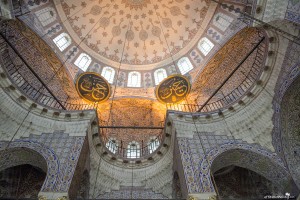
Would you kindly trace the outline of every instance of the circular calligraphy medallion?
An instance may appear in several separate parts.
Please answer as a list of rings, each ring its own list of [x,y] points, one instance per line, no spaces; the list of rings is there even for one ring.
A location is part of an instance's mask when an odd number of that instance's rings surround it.
[[[98,102],[98,103],[106,101],[110,96],[111,94],[111,89],[109,84],[103,77],[96,73],[88,72],[84,73],[83,73],[77,78],[76,83],[76,89],[79,95],[85,100],[91,102]]]
[[[179,75],[174,75],[170,76],[165,79],[157,86],[155,91],[157,99],[161,102],[166,103],[178,103],[184,100],[187,95],[189,94],[191,86],[189,81],[185,76]]]

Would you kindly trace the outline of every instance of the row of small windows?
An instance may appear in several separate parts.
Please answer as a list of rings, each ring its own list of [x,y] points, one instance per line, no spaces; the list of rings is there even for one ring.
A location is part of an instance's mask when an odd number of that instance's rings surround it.
[[[81,70],[86,71],[92,61],[91,57],[84,53],[83,53],[75,60],[74,64],[81,69]],[[134,72],[129,72],[127,86],[130,87],[141,87],[141,73],[136,71],[132,71]],[[188,57],[182,57],[178,62],[178,66],[181,73],[181,74],[185,74],[192,70],[193,66],[190,61]],[[113,83],[115,75],[115,71],[113,68],[109,67],[104,67],[101,74],[109,83]],[[167,73],[166,70],[161,68],[162,69],[157,69],[154,73],[154,75],[155,85],[158,85],[161,81],[167,77]]]
[[[133,141],[127,145],[126,153],[126,157],[129,158],[139,158],[141,155],[141,150],[139,142]],[[111,153],[116,154],[118,151],[119,146],[116,140],[112,138],[110,138],[106,144],[106,146]],[[153,153],[159,146],[160,143],[158,139],[153,137],[154,138],[150,138],[150,140],[147,146],[147,148],[149,152],[149,154]]]
[[[54,42],[60,50],[60,51],[64,51],[71,43],[71,39],[69,35],[64,32],[53,39]],[[81,53],[77,59],[75,60],[74,64],[82,70],[86,71],[90,65],[92,61],[91,57],[85,53]],[[182,57],[177,63],[180,73],[184,75],[193,69],[193,65],[188,57]],[[203,55],[206,56],[213,49],[214,45],[208,38],[205,37],[200,40],[198,44],[198,48]],[[128,78],[127,87],[141,87],[141,73],[136,71],[128,73]],[[115,70],[110,67],[104,67],[101,74],[109,83],[113,83],[115,75]],[[155,85],[158,85],[161,81],[167,77],[167,73],[165,69],[159,69],[154,72],[154,77]]]

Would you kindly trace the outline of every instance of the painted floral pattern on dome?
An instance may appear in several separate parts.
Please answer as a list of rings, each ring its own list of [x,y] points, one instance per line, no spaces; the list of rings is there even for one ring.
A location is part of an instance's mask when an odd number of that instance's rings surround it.
[[[166,62],[172,62],[170,55],[178,55],[187,53],[191,46],[194,46],[203,32],[203,22],[208,23],[211,16],[208,11],[211,2],[201,0],[187,1],[178,0],[174,1],[164,1],[160,0],[156,1],[144,0],[122,0],[120,4],[115,0],[91,0],[88,2],[84,2],[77,0],[61,0],[61,8],[57,8],[62,19],[66,19],[65,26],[75,41],[85,43],[80,46],[87,52],[93,51],[93,56],[114,66],[121,62],[128,65],[152,65],[168,59]]]
[[[146,5],[151,3],[151,1],[149,0],[122,0],[122,4],[123,3],[127,6],[125,7],[129,7],[131,9],[135,9],[135,10],[139,9],[143,9],[143,8],[148,6]]]

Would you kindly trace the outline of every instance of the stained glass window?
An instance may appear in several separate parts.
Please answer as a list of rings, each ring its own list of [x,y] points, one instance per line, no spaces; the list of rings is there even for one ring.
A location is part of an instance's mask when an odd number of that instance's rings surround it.
[[[128,75],[128,81],[127,86],[130,87],[141,87],[141,74],[139,72],[133,71],[135,72],[130,72]]]
[[[205,56],[213,49],[214,45],[210,40],[205,37],[201,39],[198,44],[198,48]]]
[[[155,84],[156,85],[158,85],[161,81],[167,77],[167,74],[165,69],[158,69],[154,72]]]
[[[90,64],[92,60],[91,61],[91,57],[84,53],[83,54],[82,52],[76,60],[74,64],[84,71],[86,71]]]
[[[104,67],[101,74],[109,83],[113,83],[115,74],[115,70],[113,68],[109,67]]]
[[[71,43],[71,39],[68,34],[64,33],[61,33],[61,34],[57,36],[57,37],[53,39],[54,42],[60,50],[61,51],[65,50]]]
[[[182,75],[183,75],[187,73],[193,69],[193,66],[190,61],[189,59],[190,58],[184,57],[180,59],[177,64]]]
[[[139,158],[140,156],[140,146],[138,142],[133,141],[129,143],[127,149],[127,158]]]

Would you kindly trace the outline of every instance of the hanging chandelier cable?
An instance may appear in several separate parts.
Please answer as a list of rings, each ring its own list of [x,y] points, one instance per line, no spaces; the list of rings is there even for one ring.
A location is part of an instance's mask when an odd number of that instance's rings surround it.
[[[122,51],[120,59],[119,66],[117,70],[115,83],[113,87],[113,91],[112,93],[110,106],[107,121],[107,126],[114,126],[113,122],[114,122],[112,118],[113,118],[113,112],[112,114],[113,109],[113,105],[115,97],[117,86],[119,78],[121,68],[124,55],[125,49],[127,38],[127,36],[130,29],[131,31],[132,25],[132,19],[130,15],[130,18],[126,32],[124,40],[124,44],[122,48]],[[119,131],[115,131],[117,132],[117,137],[115,138],[119,138]],[[121,151],[125,150],[124,149],[121,145]],[[111,119],[111,124],[109,124],[110,122]],[[122,153],[124,153],[123,151]]]
[[[127,34],[131,27],[131,23],[132,19],[130,17],[130,21],[129,21],[125,36],[124,43],[122,50],[119,66],[117,71],[116,82],[114,86],[114,88],[111,99],[111,104],[109,110],[109,115],[107,121],[107,126],[109,125],[109,121],[110,121],[112,115],[113,103],[115,95],[116,89],[117,84],[120,70],[121,69],[122,61],[125,49],[126,40],[127,38]],[[97,169],[97,173],[95,181],[93,194],[93,198],[95,198],[96,186],[100,169],[100,167],[102,158],[100,155],[99,162]],[[104,135],[101,136],[104,137]],[[118,139],[118,134],[117,136]],[[112,123],[111,125],[113,125]],[[118,131],[116,132],[118,133]],[[112,122],[113,124],[113,121]],[[133,170],[133,167],[132,168]]]
[[[176,66],[175,61],[172,54],[171,50],[166,37],[165,34],[165,30],[164,32],[163,26],[160,19],[158,14],[155,8],[154,8],[156,15],[158,21],[159,21],[161,29],[163,33],[165,41],[167,45],[168,49],[169,52],[174,66]],[[205,149],[201,139],[199,135],[199,134],[196,124],[195,120],[193,118],[192,111],[190,110],[191,115],[193,120],[194,128],[195,126],[196,134],[198,135],[201,146],[203,150]],[[207,162],[209,167],[209,162],[207,157],[204,153],[204,158]],[[214,178],[212,175],[211,178],[213,181],[214,183]],[[187,98],[185,96],[185,100],[188,104]],[[218,196],[218,192],[216,187],[216,192]]]
[[[97,24],[98,24],[105,14],[105,12],[103,12],[103,14],[101,16],[97,21],[92,27],[85,35],[80,41],[81,42],[77,43],[75,49],[79,49],[78,48],[85,39],[86,41],[86,39],[92,31],[93,31]],[[71,56],[69,55],[63,62],[61,66],[54,72],[54,74],[46,84],[48,84],[52,81],[54,77],[56,77],[59,71],[61,71],[61,70],[64,66],[66,62],[70,59]],[[108,10],[109,10],[112,4],[110,4],[108,8]]]

